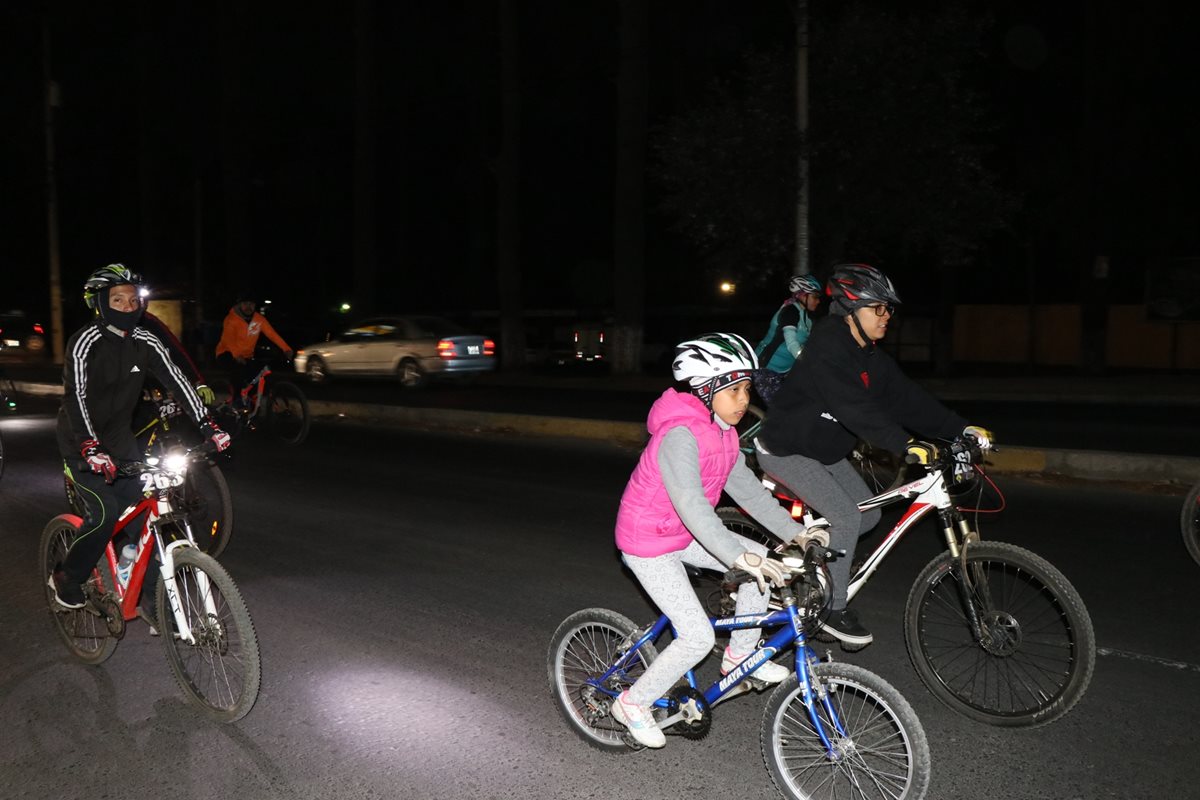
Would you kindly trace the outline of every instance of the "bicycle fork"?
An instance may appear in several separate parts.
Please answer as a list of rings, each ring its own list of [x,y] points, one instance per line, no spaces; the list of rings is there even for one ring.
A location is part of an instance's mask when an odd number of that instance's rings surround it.
[[[160,551],[163,555],[161,569],[163,585],[176,626],[179,638],[191,645],[197,644],[195,634],[183,609],[179,591],[175,580],[174,557],[175,551],[180,548],[194,547],[190,540],[192,534],[188,527],[188,540],[177,540],[163,547],[161,535],[156,532],[159,541]],[[196,588],[204,604],[206,618],[215,620],[217,616],[217,609],[212,595],[209,577],[203,570],[195,570]]]
[[[959,576],[958,589],[966,620],[975,640],[981,644],[985,642],[985,632],[974,601],[975,590],[966,556],[971,545],[979,541],[978,533],[971,529],[966,519],[959,514],[949,509],[939,510],[939,516],[949,551],[957,563]],[[961,535],[961,540],[957,537],[955,527]]]

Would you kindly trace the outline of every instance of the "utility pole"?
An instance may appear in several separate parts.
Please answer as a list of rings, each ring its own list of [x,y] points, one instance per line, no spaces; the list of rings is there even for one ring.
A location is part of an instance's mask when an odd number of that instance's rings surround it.
[[[59,87],[51,78],[50,31],[48,13],[43,13],[42,26],[44,97],[44,118],[46,170],[46,195],[52,352],[55,364],[62,364],[64,360],[63,320],[57,211],[57,199],[54,136],[55,110],[60,104]]]
[[[800,147],[798,163],[798,193],[796,209],[795,231],[794,274],[801,275],[811,273],[809,219],[809,171],[807,137],[808,125],[808,0],[796,0],[796,124]]]

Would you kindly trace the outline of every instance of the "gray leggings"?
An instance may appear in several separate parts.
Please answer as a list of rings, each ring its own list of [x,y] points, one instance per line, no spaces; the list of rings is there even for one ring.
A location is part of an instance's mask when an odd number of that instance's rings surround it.
[[[758,460],[764,470],[796,493],[830,522],[830,549],[846,551],[846,556],[831,561],[828,566],[833,583],[832,610],[842,610],[847,604],[847,590],[854,553],[858,538],[873,529],[879,522],[881,514],[877,508],[861,513],[857,507],[858,503],[873,496],[858,472],[844,459],[829,466],[800,455],[778,456],[759,453]]]
[[[705,658],[715,643],[714,631],[689,579],[684,564],[725,572],[728,568],[694,540],[683,550],[648,558],[623,554],[623,559],[656,606],[669,618],[675,633],[674,639],[657,657],[629,690],[629,701],[639,705],[647,705],[662,697],[673,684]],[[770,595],[759,591],[757,584],[752,581],[738,587],[736,615],[758,614],[767,611]],[[760,629],[733,631],[730,641],[731,652],[746,656],[757,646]],[[767,547],[728,531],[730,537],[737,538],[740,549],[766,555]]]

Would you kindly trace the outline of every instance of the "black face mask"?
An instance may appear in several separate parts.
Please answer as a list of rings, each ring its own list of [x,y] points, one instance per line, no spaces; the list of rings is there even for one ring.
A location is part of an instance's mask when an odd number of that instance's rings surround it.
[[[100,315],[105,323],[128,334],[136,327],[143,317],[144,309],[140,307],[136,310],[131,312],[122,312],[112,308],[108,304],[108,294],[106,290],[98,305]]]

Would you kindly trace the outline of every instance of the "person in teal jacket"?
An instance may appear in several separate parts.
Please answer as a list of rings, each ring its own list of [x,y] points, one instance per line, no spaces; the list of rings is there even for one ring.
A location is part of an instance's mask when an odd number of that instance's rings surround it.
[[[806,342],[812,326],[812,315],[820,303],[822,290],[821,283],[811,275],[796,275],[791,278],[789,284],[790,296],[772,317],[766,334],[756,348],[756,354],[762,367],[755,376],[754,386],[764,404],[769,405]]]

